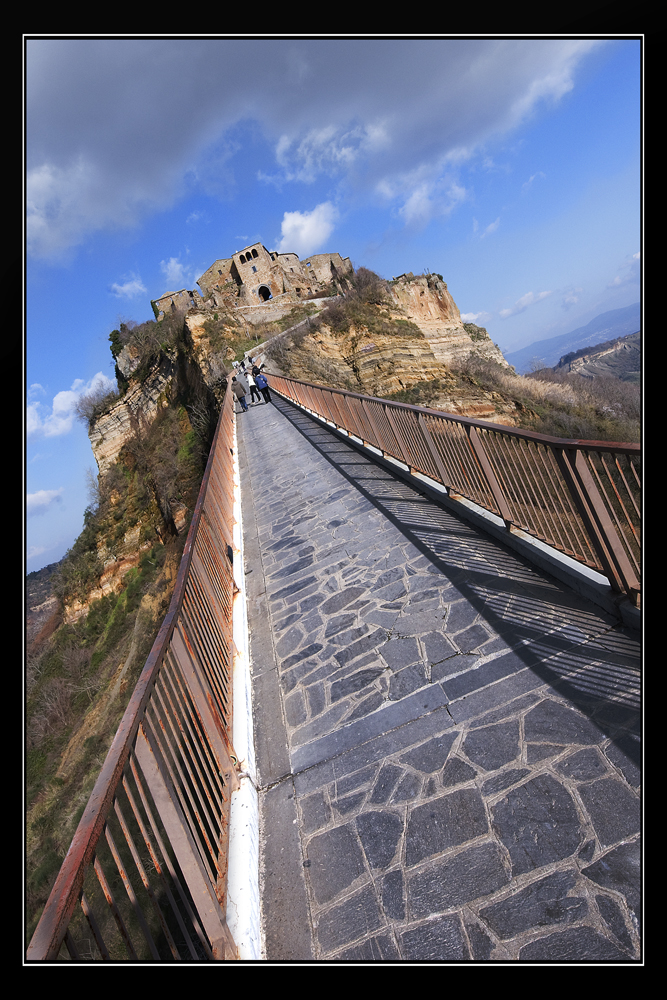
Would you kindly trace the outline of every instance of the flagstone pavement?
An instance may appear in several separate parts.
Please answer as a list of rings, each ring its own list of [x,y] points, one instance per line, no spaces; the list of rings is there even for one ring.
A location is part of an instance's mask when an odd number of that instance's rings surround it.
[[[624,963],[640,961],[640,666],[638,634],[428,497],[273,391],[271,404],[258,404],[237,415],[255,734],[261,813],[261,894],[265,957],[271,961],[507,961]]]

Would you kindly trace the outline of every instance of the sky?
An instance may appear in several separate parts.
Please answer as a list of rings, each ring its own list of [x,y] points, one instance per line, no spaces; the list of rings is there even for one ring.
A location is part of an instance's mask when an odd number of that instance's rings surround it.
[[[150,301],[168,291],[193,287],[210,264],[256,242],[301,256],[334,251],[388,279],[407,271],[441,273],[465,321],[481,324],[505,353],[580,327],[601,313],[640,299],[642,139],[642,40],[638,37],[439,37],[413,38],[25,37],[25,421],[26,573],[61,559],[79,535],[90,498],[86,481],[97,468],[85,427],[74,417],[77,398],[95,385],[115,386],[108,334],[122,321],[154,319]]]

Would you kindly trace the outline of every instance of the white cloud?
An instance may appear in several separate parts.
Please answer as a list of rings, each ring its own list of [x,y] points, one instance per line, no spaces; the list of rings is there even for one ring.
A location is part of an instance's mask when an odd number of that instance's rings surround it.
[[[167,261],[160,261],[160,268],[171,290],[178,290],[192,284],[189,269],[176,258],[172,257]]]
[[[26,501],[26,508],[28,517],[46,513],[55,503],[60,503],[64,488],[56,490],[40,490],[31,494],[27,494]]]
[[[491,234],[497,230],[499,226],[500,220],[499,216],[495,221],[488,225],[482,234],[481,233],[480,239],[484,239],[487,235]]]
[[[133,298],[139,295],[147,294],[147,290],[140,277],[134,276],[126,279],[123,284],[113,283],[111,287],[112,291],[116,297],[123,298]]]
[[[338,212],[335,206],[330,202],[324,202],[315,207],[311,212],[285,212],[281,226],[282,236],[277,248],[280,251],[294,251],[301,257],[312,253],[323,247],[333,231],[338,217]]]
[[[283,171],[281,180],[311,182],[321,173],[332,174],[350,167],[361,157],[376,154],[389,144],[389,137],[382,122],[372,122],[365,126],[341,127],[333,124],[311,129],[298,141],[286,135],[280,137],[275,149],[276,160]]]
[[[580,296],[583,291],[582,287],[576,287],[564,295],[562,303],[563,308],[567,309],[576,304],[580,301]]]
[[[527,293],[515,302],[514,306],[510,308],[501,310],[499,314],[501,318],[506,318],[524,312],[529,306],[533,305],[552,294],[552,291],[544,291],[536,294],[531,291]]]
[[[591,51],[609,42],[566,38],[368,39],[307,39],[125,38],[31,38],[26,45],[28,249],[32,255],[57,258],[97,231],[137,225],[149,212],[168,207],[184,192],[186,176],[210,183],[221,198],[231,182],[238,131],[270,143],[281,179],[308,183],[319,175],[339,176],[348,191],[394,190],[409,219],[423,218],[430,206],[418,190],[421,183],[439,184],[446,173],[478,152],[487,157],[489,139],[507,134],[544,102],[555,102],[572,89],[578,67]],[[451,194],[435,202],[434,212],[456,203]]]
[[[75,408],[80,396],[94,389],[101,388],[112,390],[116,389],[116,383],[99,371],[95,376],[87,382],[80,379],[76,379],[69,390],[64,390],[57,393],[53,399],[51,411],[43,414],[44,405],[38,402],[29,404],[27,408],[26,430],[28,436],[40,434],[46,437],[58,436],[71,432],[76,417]]]
[[[430,189],[428,184],[423,184],[413,192],[400,210],[400,213],[403,217],[407,225],[422,225],[427,223],[433,215],[434,205],[430,197]]]
[[[476,313],[461,313],[461,320],[465,323],[470,323],[477,324],[478,321],[485,322],[492,317],[490,313],[484,311]]]
[[[546,180],[546,175],[541,171],[539,171],[534,174],[530,176],[529,180],[525,182],[522,186],[522,191],[527,191],[532,185],[534,180],[538,177]]]
[[[28,563],[32,560],[40,556],[49,549],[44,546],[31,545],[28,547],[26,559]]]
[[[433,217],[449,215],[458,204],[465,200],[468,192],[450,174],[437,180],[429,179],[420,182],[411,178],[404,178],[397,182],[393,189],[386,189],[396,198],[402,186],[405,190],[401,193],[404,198],[406,190],[412,191],[399,211],[407,226],[425,226]]]
[[[28,436],[36,433],[43,428],[39,412],[40,403],[31,403],[27,405],[26,418],[26,432]]]
[[[607,284],[607,288],[618,288],[638,283],[640,275],[640,252],[637,252],[623,262],[619,268],[620,274],[618,274]]]

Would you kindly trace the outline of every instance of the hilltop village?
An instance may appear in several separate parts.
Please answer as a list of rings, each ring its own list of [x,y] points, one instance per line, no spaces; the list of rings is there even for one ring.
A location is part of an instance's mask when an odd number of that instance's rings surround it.
[[[186,311],[192,308],[205,309],[227,308],[258,309],[264,319],[269,302],[269,314],[280,314],[307,298],[313,298],[319,293],[326,294],[333,283],[354,272],[349,257],[343,258],[337,253],[314,254],[302,262],[294,252],[269,251],[260,243],[255,243],[227,258],[216,260],[197,281],[201,291],[184,289],[166,293],[151,303],[157,320],[163,319],[169,312]]]

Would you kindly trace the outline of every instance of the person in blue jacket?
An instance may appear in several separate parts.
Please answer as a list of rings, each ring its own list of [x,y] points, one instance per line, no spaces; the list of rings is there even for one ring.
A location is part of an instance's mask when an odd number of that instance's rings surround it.
[[[265,402],[270,404],[271,399],[268,382],[264,374],[260,372],[255,377],[255,383],[262,393]]]

